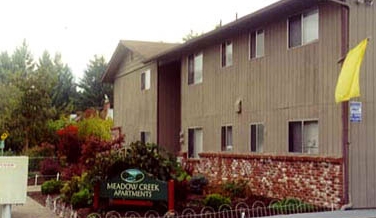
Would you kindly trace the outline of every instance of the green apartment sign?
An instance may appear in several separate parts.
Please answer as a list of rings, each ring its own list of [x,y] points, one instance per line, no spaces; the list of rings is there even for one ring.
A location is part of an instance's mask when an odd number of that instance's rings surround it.
[[[114,199],[119,199],[142,200],[167,200],[168,196],[168,187],[167,182],[160,181],[152,178],[148,176],[140,170],[136,169],[128,169],[123,171],[118,175],[106,181],[101,183],[100,193],[100,197]]]

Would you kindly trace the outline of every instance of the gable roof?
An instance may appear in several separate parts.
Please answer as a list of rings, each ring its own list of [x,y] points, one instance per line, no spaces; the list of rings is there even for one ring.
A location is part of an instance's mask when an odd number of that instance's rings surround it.
[[[179,59],[185,53],[197,51],[197,49],[201,49],[209,45],[218,44],[227,39],[237,34],[261,27],[268,23],[285,17],[317,5],[321,2],[332,2],[337,4],[346,5],[346,3],[335,0],[280,0],[275,3],[270,5],[230,23],[190,40],[183,44],[182,44],[158,54],[146,60],[147,61],[157,60],[166,63]]]
[[[131,51],[140,55],[143,61],[148,59],[158,54],[178,45],[180,44],[175,43],[151,42],[144,41],[126,40],[120,40],[116,48],[102,77],[102,82],[112,83],[117,72],[128,51]]]

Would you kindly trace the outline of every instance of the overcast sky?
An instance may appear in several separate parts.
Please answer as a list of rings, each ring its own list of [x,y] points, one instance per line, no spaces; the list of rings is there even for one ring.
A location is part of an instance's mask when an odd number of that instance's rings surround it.
[[[108,62],[120,39],[151,41],[181,42],[183,37],[192,30],[199,33],[211,31],[222,19],[222,25],[234,20],[237,12],[239,18],[277,1],[277,0],[182,0],[0,0],[0,51],[12,52],[25,38],[36,60],[45,49],[52,54],[59,51],[62,55],[63,61],[71,67],[76,78],[81,78],[88,62],[96,54],[103,55]]]

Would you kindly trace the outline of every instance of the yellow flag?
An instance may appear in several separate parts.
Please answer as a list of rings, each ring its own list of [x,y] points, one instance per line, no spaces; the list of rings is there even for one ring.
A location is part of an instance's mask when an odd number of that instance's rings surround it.
[[[362,41],[354,48],[349,51],[344,62],[338,79],[336,88],[335,93],[335,98],[336,104],[343,101],[347,101],[353,97],[360,97],[359,78],[359,73],[360,69],[368,42],[368,38]]]

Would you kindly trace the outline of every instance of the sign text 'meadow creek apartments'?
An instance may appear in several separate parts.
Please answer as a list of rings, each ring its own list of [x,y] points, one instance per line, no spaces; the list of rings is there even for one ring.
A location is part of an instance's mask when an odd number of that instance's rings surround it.
[[[114,197],[120,198],[127,197],[137,197],[152,198],[152,193],[154,192],[158,192],[160,191],[159,186],[158,184],[142,184],[122,183],[107,183],[107,190],[114,190]]]
[[[137,169],[129,169],[124,171],[119,175],[112,178],[107,181],[102,183],[101,186],[100,196],[103,197],[115,199],[124,199],[147,200],[167,200],[167,183],[162,181],[156,180],[152,178],[146,176],[144,173]]]

